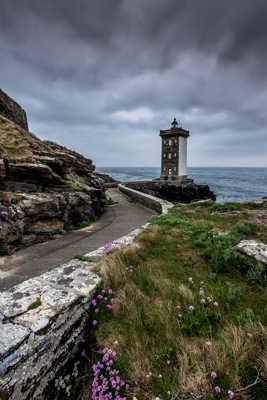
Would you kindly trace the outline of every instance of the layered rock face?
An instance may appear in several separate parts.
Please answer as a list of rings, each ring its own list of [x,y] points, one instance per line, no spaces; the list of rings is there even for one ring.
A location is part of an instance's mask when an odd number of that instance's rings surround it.
[[[0,113],[0,242],[15,245],[27,244],[35,242],[44,237],[63,232],[64,228],[71,225],[76,225],[85,220],[95,220],[104,210],[105,197],[104,180],[101,176],[94,172],[95,167],[90,160],[77,153],[55,143],[41,140],[5,117]]]
[[[193,201],[202,200],[208,200],[206,199],[216,200],[216,196],[210,189],[208,185],[199,185],[194,183],[193,180],[187,179],[178,184],[177,185],[158,180],[145,182],[129,182],[125,185],[128,187],[142,192],[150,195],[155,196],[173,203],[188,203]]]
[[[28,130],[28,126],[26,113],[20,106],[17,102],[0,89],[0,114],[1,114],[17,124],[21,127],[26,130]]]

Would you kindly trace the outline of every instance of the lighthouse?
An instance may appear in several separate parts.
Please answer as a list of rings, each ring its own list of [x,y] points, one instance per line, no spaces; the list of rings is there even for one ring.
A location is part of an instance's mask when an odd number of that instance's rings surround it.
[[[181,126],[180,127],[175,117],[172,123],[170,129],[164,130],[160,130],[160,136],[162,140],[161,165],[161,173],[160,180],[171,181],[176,181],[181,182],[187,178],[187,140],[189,136],[189,131],[184,129]]]

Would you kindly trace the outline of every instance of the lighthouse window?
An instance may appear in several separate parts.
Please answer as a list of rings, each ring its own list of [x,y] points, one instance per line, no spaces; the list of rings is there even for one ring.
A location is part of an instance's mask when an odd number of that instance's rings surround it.
[[[172,153],[168,153],[168,159],[171,159],[172,157]]]
[[[171,167],[170,169],[169,167],[169,175],[171,175],[172,171]]]
[[[178,157],[177,156],[177,153],[174,153],[174,158]]]
[[[170,139],[169,139],[169,146],[173,145],[172,144],[172,140]]]

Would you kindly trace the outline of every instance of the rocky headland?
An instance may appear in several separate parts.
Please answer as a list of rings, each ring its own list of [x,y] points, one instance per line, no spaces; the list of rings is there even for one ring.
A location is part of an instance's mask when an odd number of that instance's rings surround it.
[[[195,183],[190,179],[185,179],[178,184],[176,184],[159,180],[140,182],[127,182],[126,186],[130,188],[144,193],[150,195],[155,196],[159,198],[164,200],[169,201],[175,204],[180,203],[189,203],[193,201],[204,200],[216,200],[216,196],[210,189],[208,185],[200,185]]]
[[[103,213],[105,202],[105,183],[110,179],[96,173],[92,161],[74,151],[49,141],[43,141],[28,131],[27,118],[24,110],[1,90],[0,98],[0,245],[11,245],[15,247],[31,244],[64,232],[66,228],[76,226],[85,221],[93,221]]]

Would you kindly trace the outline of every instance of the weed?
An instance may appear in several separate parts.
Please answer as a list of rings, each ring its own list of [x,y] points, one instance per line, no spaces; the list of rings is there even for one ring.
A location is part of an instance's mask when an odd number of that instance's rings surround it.
[[[258,265],[253,265],[246,275],[248,280],[249,281],[254,284],[260,284],[264,285],[266,282],[266,266],[260,263],[256,264]]]
[[[107,205],[111,205],[118,204],[118,202],[113,200],[113,199],[109,197],[109,198],[106,199],[105,204]]]
[[[81,222],[76,225],[72,225],[66,226],[63,228],[67,231],[78,230],[89,226],[93,223],[89,220],[85,220]]]
[[[42,303],[40,297],[37,297],[35,301],[29,305],[28,310],[32,310],[38,308],[40,306],[41,306]]]
[[[255,233],[256,227],[257,226],[256,223],[252,222],[243,222],[234,226],[234,227],[232,230],[233,234],[241,234],[247,236],[252,234]]]
[[[81,261],[87,262],[91,262],[93,261],[90,257],[79,255],[75,255],[74,254],[73,259],[77,259]]]
[[[235,302],[241,297],[242,293],[242,288],[238,286],[237,287],[234,283],[227,281],[226,283],[228,290],[227,288],[226,298],[228,302],[229,303],[231,304]]]
[[[7,244],[3,243],[0,243],[0,256],[4,256],[9,254],[10,248]]]

